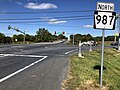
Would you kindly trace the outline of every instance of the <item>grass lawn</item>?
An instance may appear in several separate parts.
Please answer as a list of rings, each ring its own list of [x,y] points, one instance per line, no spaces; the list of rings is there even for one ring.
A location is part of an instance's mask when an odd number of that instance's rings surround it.
[[[63,82],[63,90],[99,90],[99,71],[94,69],[93,69],[95,65],[100,65],[101,57],[101,50],[94,50],[96,51],[88,52],[83,53],[84,57],[85,58],[80,58],[76,55],[71,56],[69,66],[69,72],[68,79]],[[103,90],[120,90],[120,53],[116,53],[118,52],[114,49],[105,49],[104,58],[104,65],[106,68],[107,69],[103,71]]]

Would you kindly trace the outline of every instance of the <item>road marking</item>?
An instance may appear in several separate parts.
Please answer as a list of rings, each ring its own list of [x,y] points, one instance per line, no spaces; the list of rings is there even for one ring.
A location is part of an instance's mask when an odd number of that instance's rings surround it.
[[[71,50],[65,53],[66,55],[79,49],[74,49],[76,50]]]
[[[45,57],[43,56],[30,55],[22,55],[10,54],[0,54],[0,56],[5,56],[3,57],[8,56],[18,56],[31,57],[37,57],[35,58],[39,57],[37,58],[42,57]]]
[[[2,82],[29,68],[32,66],[42,61],[47,58],[48,56],[36,56],[36,55],[15,55],[15,54],[2,54],[2,55],[5,55],[5,56],[26,56],[26,57],[44,57],[42,59],[40,59],[30,64],[31,64],[24,67],[24,68],[17,70],[17,71],[1,79],[0,79],[0,84]],[[0,54],[1,55],[1,54]]]
[[[0,56],[1,57],[6,57],[4,56]]]

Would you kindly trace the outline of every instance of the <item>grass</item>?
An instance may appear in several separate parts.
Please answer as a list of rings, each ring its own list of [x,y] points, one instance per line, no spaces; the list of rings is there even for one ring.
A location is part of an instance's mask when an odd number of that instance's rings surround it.
[[[110,44],[114,42],[115,41],[106,41],[104,42],[105,46],[109,46]],[[101,45],[102,45],[102,41],[99,41],[98,44]]]
[[[100,65],[101,57],[100,59],[101,55],[101,50],[94,50],[96,51],[88,52],[83,53],[83,54],[85,58],[80,58],[76,56],[78,55],[75,55],[70,58],[69,71],[68,79],[64,81],[63,89],[64,88],[66,90],[99,90],[99,71],[92,68],[96,65]],[[117,53],[117,51],[113,49],[105,49],[104,58],[104,65],[106,68],[107,69],[103,71],[103,87],[104,89],[102,90],[120,90],[120,53]]]

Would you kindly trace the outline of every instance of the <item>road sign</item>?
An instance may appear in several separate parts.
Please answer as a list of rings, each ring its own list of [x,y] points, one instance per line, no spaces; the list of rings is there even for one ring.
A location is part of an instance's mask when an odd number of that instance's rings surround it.
[[[102,45],[101,60],[101,66],[100,81],[100,90],[102,90],[102,80],[103,68],[104,54],[104,44],[105,30],[109,29],[110,30],[115,29],[115,27],[116,13],[112,11],[114,11],[114,4],[110,3],[97,3],[97,11],[94,12],[94,29],[102,29]]]
[[[114,33],[114,36],[118,36],[120,35],[116,33],[115,35]]]
[[[115,28],[116,12],[115,14],[115,12],[111,12],[99,11],[95,11],[94,14],[94,29],[105,29],[114,30]]]
[[[104,3],[98,2],[97,5],[97,10],[100,11],[114,11],[114,4],[112,3]]]

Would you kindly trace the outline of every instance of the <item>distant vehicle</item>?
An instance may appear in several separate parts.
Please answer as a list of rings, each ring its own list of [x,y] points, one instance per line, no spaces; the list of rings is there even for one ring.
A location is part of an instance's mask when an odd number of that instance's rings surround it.
[[[112,46],[118,46],[118,42],[114,42],[114,43],[109,44]]]
[[[86,41],[88,42],[83,42],[82,45],[84,46],[88,46],[92,45],[93,46],[97,46],[99,44],[95,41]]]

